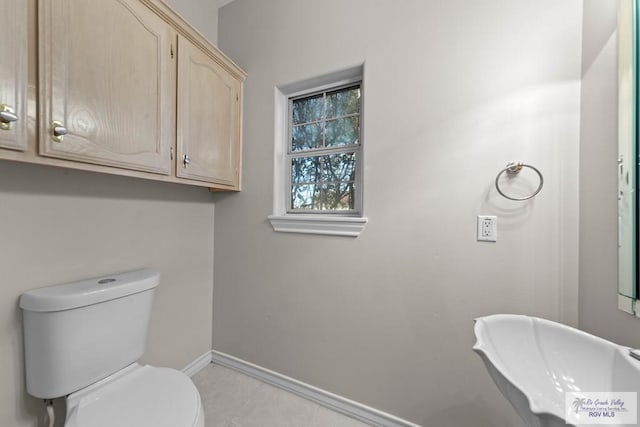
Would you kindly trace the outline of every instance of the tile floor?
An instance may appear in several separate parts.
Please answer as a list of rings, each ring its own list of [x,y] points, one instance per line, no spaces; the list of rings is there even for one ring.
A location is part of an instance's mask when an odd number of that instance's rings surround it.
[[[210,364],[194,376],[193,380],[200,393],[205,412],[206,427],[368,427],[365,424],[290,393],[235,371],[214,364]]]

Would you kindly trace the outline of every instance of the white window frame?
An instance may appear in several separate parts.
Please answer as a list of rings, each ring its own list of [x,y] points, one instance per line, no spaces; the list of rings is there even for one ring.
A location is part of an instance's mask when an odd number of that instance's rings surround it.
[[[292,117],[293,104],[296,100],[308,98],[318,95],[323,95],[323,102],[327,103],[324,97],[328,93],[350,88],[357,86],[361,93],[360,99],[361,105],[363,101],[362,81],[358,79],[345,81],[339,86],[331,86],[304,92],[299,94],[295,94],[288,97],[288,118],[287,123],[288,127],[287,144],[287,184],[285,191],[288,195],[287,200],[287,214],[297,214],[301,213],[308,214],[334,215],[351,216],[360,216],[362,201],[362,192],[360,187],[362,175],[360,171],[362,146],[361,141],[362,139],[359,132],[357,144],[339,146],[335,147],[323,147],[306,150],[292,151],[292,133],[293,128]],[[353,152],[355,155],[355,177],[354,181],[356,188],[353,209],[345,210],[294,209],[292,205],[291,194],[293,184],[291,180],[292,166],[293,158],[320,157]],[[362,119],[361,107],[358,112],[351,117],[357,115],[361,124]],[[325,126],[328,121],[323,117],[321,123]],[[360,131],[363,126],[359,126]]]
[[[294,233],[316,234],[357,237],[364,229],[367,223],[367,219],[364,215],[363,161],[364,157],[364,80],[363,65],[361,65],[300,82],[275,88],[274,141],[274,163],[273,214],[268,217],[275,231]],[[290,99],[305,95],[347,86],[356,83],[360,84],[362,96],[360,111],[360,146],[356,163],[356,181],[359,188],[359,193],[355,201],[355,210],[343,213],[334,211],[326,212],[319,211],[311,213],[288,212],[289,202],[291,196],[289,155]]]

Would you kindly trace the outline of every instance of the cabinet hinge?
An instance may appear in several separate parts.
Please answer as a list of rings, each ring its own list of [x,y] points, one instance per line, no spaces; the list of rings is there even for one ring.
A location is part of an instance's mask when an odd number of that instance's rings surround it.
[[[170,54],[172,59],[174,58],[174,54],[173,45],[171,42],[170,49]]]
[[[172,147],[170,147],[170,160],[173,160],[174,158],[174,148]]]

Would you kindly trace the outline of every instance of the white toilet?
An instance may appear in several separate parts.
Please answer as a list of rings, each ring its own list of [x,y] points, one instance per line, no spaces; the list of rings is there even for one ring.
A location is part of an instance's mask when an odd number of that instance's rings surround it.
[[[199,393],[189,377],[178,370],[137,364],[145,349],[154,293],[159,281],[159,273],[146,269],[33,290],[22,294],[19,304],[23,311],[27,393],[44,400],[66,396],[67,412],[65,427],[204,427],[204,416]]]

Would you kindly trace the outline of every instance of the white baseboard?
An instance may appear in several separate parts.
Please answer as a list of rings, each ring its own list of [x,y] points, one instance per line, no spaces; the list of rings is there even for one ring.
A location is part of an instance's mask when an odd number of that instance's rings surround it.
[[[318,388],[278,373],[212,349],[210,359],[215,364],[238,371],[261,381],[295,394],[306,399],[375,427],[420,427],[418,425],[343,397]]]
[[[193,377],[197,373],[208,365],[212,362],[212,355],[210,351],[208,351],[189,364],[189,365],[182,369],[182,372],[189,376],[189,377]]]

